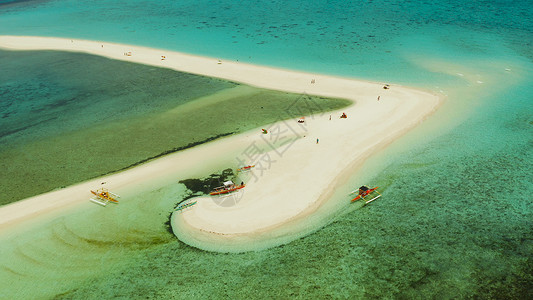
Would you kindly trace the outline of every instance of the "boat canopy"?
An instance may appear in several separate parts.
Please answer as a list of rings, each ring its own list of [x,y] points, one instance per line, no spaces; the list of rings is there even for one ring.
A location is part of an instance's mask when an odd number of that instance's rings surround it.
[[[234,185],[235,184],[231,181],[227,181],[223,183],[226,187]]]

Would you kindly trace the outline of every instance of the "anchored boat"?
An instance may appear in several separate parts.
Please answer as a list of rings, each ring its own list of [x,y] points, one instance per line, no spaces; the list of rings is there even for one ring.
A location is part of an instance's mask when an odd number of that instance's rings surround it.
[[[371,188],[365,185],[363,185],[357,190],[359,191],[352,191],[352,193],[350,194],[359,193],[356,197],[351,200],[351,202],[354,202],[358,200],[362,200],[366,202],[364,203],[367,204],[377,199],[383,195],[377,191],[378,187]]]
[[[94,191],[92,190],[91,189],[91,193],[95,195],[94,197],[90,198],[91,203],[92,202],[100,205],[105,206],[110,202],[114,203],[118,203],[117,197],[118,198],[120,198],[120,196],[116,194],[109,191],[109,190],[105,188],[101,188]]]
[[[218,195],[227,194],[236,191],[245,187],[245,185],[246,184],[242,183],[239,185],[234,184],[233,181],[227,181],[223,183],[223,186],[218,187],[213,190],[210,194],[211,195]]]
[[[186,202],[181,203],[176,207],[175,211],[182,211],[187,208],[189,208],[197,204],[197,201],[188,201]]]
[[[256,166],[254,165],[247,165],[249,166],[245,166],[237,169],[236,171],[239,172],[244,171],[248,171],[252,169],[252,168]]]

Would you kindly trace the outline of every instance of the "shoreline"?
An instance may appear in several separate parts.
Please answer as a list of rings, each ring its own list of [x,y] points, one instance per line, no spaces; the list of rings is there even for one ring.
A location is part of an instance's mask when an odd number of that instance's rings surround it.
[[[388,90],[383,90],[383,84],[357,80],[224,61],[169,51],[136,46],[59,38],[0,36],[0,48],[8,50],[53,50],[81,52],[126,61],[173,69],[179,71],[228,80],[268,89],[295,93],[347,99],[357,103],[344,109],[348,115],[348,119],[339,119],[340,112],[331,112],[332,120],[328,118],[329,113],[306,117],[305,130],[295,130],[288,136],[291,144],[257,180],[248,183],[239,201],[229,208],[216,204],[212,198],[200,197],[197,205],[182,213],[175,213],[172,217],[172,224],[181,224],[187,228],[172,228],[179,239],[191,245],[204,249],[209,248],[210,235],[216,235],[230,241],[237,236],[244,236],[241,248],[254,241],[255,236],[261,236],[270,229],[282,228],[295,220],[304,218],[319,209],[340,182],[377,149],[383,148],[423,121],[439,107],[443,99],[436,95],[424,91],[393,85]],[[109,187],[125,191],[143,183],[145,189],[150,189],[148,182],[159,180],[170,182],[178,169],[193,168],[198,164],[205,164],[206,156],[211,164],[217,164],[217,155],[211,154],[220,152],[237,154],[254,142],[264,142],[264,137],[260,133],[251,131],[202,145],[163,157],[131,169],[104,177],[105,181],[112,182]],[[36,215],[47,214],[67,204],[88,202],[86,191],[104,179],[99,178],[59,190],[33,197],[0,207],[0,229],[4,230]],[[273,143],[274,147],[263,152],[273,156],[287,145]],[[270,125],[269,129],[282,126],[294,126],[296,122],[285,121]],[[194,236],[200,232],[202,236]]]

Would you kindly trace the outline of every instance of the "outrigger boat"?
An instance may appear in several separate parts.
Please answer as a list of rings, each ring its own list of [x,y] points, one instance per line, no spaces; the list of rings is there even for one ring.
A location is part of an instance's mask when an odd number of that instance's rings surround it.
[[[241,183],[240,185],[236,185],[231,181],[227,181],[223,183],[223,186],[218,187],[214,189],[215,190],[209,194],[212,195],[220,195],[230,193],[236,191],[245,187],[245,184]]]
[[[352,193],[350,194],[359,193],[356,197],[351,200],[351,202],[354,202],[362,199],[367,204],[373,201],[382,196],[378,191],[377,192],[378,187],[370,188],[368,186],[364,185],[357,190],[359,191],[352,191]],[[367,198],[371,198],[368,201]]]
[[[109,202],[118,203],[117,197],[118,198],[120,198],[120,196],[116,194],[109,191],[108,189],[104,188],[100,188],[95,191],[91,190],[91,193],[95,195],[94,197],[90,198],[90,201],[97,204],[104,206],[106,206]]]
[[[197,205],[197,201],[190,201],[182,203],[181,203],[176,207],[175,211],[182,211],[187,208],[194,206],[196,203]]]
[[[249,171],[252,168],[256,166],[254,165],[247,165],[249,166],[245,166],[237,169],[237,172],[245,171]]]

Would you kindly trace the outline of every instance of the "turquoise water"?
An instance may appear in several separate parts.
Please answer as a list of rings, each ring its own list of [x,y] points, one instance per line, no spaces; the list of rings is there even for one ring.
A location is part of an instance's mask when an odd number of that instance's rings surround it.
[[[439,112],[418,128],[368,162],[350,183],[371,182],[382,187],[384,197],[363,209],[350,208],[341,195],[331,200],[338,204],[337,212],[321,230],[285,245],[264,251],[239,254],[224,254],[203,252],[176,241],[158,222],[164,219],[168,209],[162,199],[159,208],[145,211],[126,209],[133,217],[106,210],[102,220],[110,223],[117,214],[133,223],[106,234],[105,243],[84,244],[100,234],[84,229],[84,224],[66,216],[32,234],[46,236],[51,232],[64,242],[35,244],[22,237],[13,239],[9,247],[55,249],[63,256],[79,252],[108,253],[105,257],[88,255],[86,264],[77,264],[76,257],[61,264],[30,250],[3,258],[2,274],[10,278],[12,285],[3,286],[1,296],[79,298],[289,298],[471,298],[532,299],[533,208],[531,171],[533,167],[533,94],[532,9],[528,1],[448,1],[435,2],[395,1],[344,2],[340,1],[242,2],[222,1],[105,1],[91,2],[65,1],[36,1],[14,2],[0,6],[0,33],[72,37],[130,43],[256,63],[416,86],[447,94],[448,98]],[[41,266],[32,275],[25,271],[24,266],[34,264]],[[173,186],[158,192],[176,195]],[[102,264],[83,271],[85,267],[96,261]]]
[[[175,118],[166,122],[160,119],[149,128],[139,123],[197,99],[236,87],[235,83],[146,66],[121,62],[84,54],[47,51],[16,52],[0,51],[0,61],[4,61],[0,75],[0,168],[10,176],[2,177],[0,188],[5,192],[0,198],[1,205],[102,175],[125,167],[174,147],[184,146],[193,141],[184,134],[177,133],[175,124],[181,121]],[[158,140],[148,140],[144,138],[130,139],[126,137],[151,130],[158,132]],[[198,139],[205,138],[198,131]],[[149,144],[150,148],[143,148],[143,144]],[[31,187],[26,186],[28,181],[32,183]]]
[[[0,183],[0,190],[5,191],[0,197],[0,206],[9,203],[124,169],[156,157],[237,132],[242,132],[274,122],[281,117],[288,118],[301,115],[297,111],[306,110],[305,101],[297,101],[302,95],[261,89],[222,80],[121,61],[116,61],[92,55],[57,51],[0,51],[0,61],[4,61],[0,75],[0,167],[7,175]],[[321,103],[317,110],[327,111],[341,108],[352,103],[346,100],[322,99],[308,95],[307,99]],[[229,121],[213,123],[222,114]],[[293,103],[293,111],[288,114],[287,107]]]
[[[453,0],[425,2],[388,0],[362,1],[239,1],[146,1],[134,0],[81,2],[73,0],[60,1],[24,1],[3,6],[0,12],[0,34],[60,36],[112,41],[143,45],[217,57],[297,69],[382,80],[392,80],[411,84],[415,81],[431,82],[436,78],[411,65],[403,56],[414,51],[429,54],[450,53],[448,48],[462,57],[464,53],[483,54],[490,53],[502,43],[530,59],[533,36],[531,28],[533,17],[529,1],[472,1],[467,4]],[[416,36],[416,45],[412,44]]]

